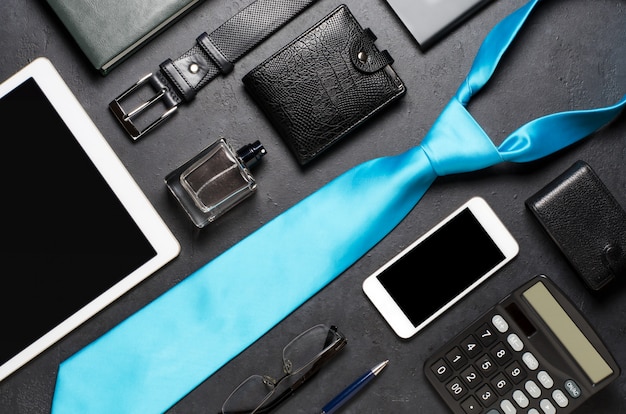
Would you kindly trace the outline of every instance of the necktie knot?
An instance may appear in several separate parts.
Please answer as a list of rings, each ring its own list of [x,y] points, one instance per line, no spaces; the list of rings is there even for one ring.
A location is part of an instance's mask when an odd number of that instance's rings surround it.
[[[451,99],[424,139],[421,146],[438,176],[473,171],[491,166],[502,161],[500,154],[488,135],[484,131],[456,97]]]

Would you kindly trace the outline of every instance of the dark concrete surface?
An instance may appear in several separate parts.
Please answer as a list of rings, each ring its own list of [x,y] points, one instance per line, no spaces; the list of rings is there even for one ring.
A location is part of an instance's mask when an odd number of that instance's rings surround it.
[[[379,48],[388,50],[395,59],[394,67],[407,86],[407,94],[401,102],[364,126],[309,167],[301,169],[244,90],[241,78],[251,69],[341,3],[333,0],[321,0],[237,63],[233,73],[204,87],[193,104],[182,108],[172,120],[135,144],[129,140],[107,108],[108,102],[144,74],[154,70],[166,57],[175,58],[190,48],[199,33],[212,30],[250,2],[246,1],[208,0],[105,77],[92,68],[45,1],[3,0],[0,4],[0,80],[5,79],[38,56],[49,58],[183,246],[179,257],[8,378],[0,382],[0,414],[49,413],[59,363],[90,343],[217,255],[348,168],[373,157],[395,154],[419,143],[466,74],[485,35],[500,20],[526,1],[522,0],[496,0],[427,51],[421,51],[383,0],[344,0],[363,26],[374,30]],[[282,346],[301,330],[318,323],[336,324],[348,338],[348,345],[332,363],[277,411],[281,413],[313,413],[367,368],[386,358],[391,362],[377,380],[342,409],[346,413],[445,413],[448,409],[431,388],[422,372],[424,359],[518,285],[539,273],[547,274],[567,293],[597,330],[621,366],[626,368],[626,286],[622,283],[603,296],[588,291],[524,206],[524,200],[579,159],[589,162],[622,206],[626,206],[626,113],[619,118],[589,138],[543,160],[521,165],[503,164],[475,173],[439,178],[416,207],[400,225],[354,265],[170,409],[170,413],[215,413],[235,385],[252,373],[278,372]],[[626,91],[626,2],[622,0],[545,0],[533,14],[488,86],[470,103],[470,111],[496,143],[527,121],[555,111],[591,108],[615,103]],[[481,196],[488,201],[519,242],[521,250],[517,258],[417,336],[409,340],[398,339],[363,294],[360,286],[366,277],[471,196]],[[237,146],[260,139],[269,153],[254,172],[259,184],[258,193],[203,231],[197,231],[167,191],[162,178],[169,172],[223,135]],[[580,414],[626,414],[626,381],[624,374],[576,412]],[[3,139],[19,139],[3,124]],[[414,282],[426,290],[426,280]]]

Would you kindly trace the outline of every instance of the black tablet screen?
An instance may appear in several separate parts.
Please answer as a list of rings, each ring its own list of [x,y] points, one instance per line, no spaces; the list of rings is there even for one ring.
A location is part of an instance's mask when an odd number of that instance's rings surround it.
[[[0,165],[3,181],[3,224],[4,268],[0,277],[0,315],[2,327],[2,339],[0,343],[0,365],[12,357],[156,255],[154,249],[52,106],[34,80],[29,79],[0,99],[0,122],[4,129],[2,144],[3,160]]]

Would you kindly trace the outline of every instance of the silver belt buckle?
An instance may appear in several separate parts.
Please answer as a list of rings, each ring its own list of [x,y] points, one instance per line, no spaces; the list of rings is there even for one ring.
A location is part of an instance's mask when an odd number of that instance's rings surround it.
[[[121,106],[121,102],[140,88],[152,77],[152,72],[143,77],[112,101],[109,105],[110,109],[126,131],[134,141],[140,138],[156,127],[171,116],[177,110],[177,104],[167,110],[143,129],[138,128],[132,120],[154,104],[164,98],[167,91],[164,87],[155,91],[157,93],[145,101],[135,108],[128,112]]]

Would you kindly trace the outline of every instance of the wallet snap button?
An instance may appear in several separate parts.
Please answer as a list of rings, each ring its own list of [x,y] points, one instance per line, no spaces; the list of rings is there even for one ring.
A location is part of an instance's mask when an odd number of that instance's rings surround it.
[[[360,51],[357,56],[360,62],[365,63],[366,63],[368,58],[368,54],[366,52],[362,51]]]

